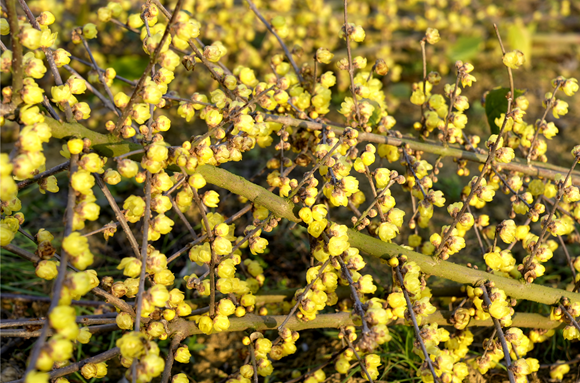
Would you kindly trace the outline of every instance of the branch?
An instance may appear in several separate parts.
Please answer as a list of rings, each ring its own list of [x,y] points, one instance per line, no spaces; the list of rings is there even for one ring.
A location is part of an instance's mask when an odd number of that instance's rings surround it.
[[[104,182],[100,174],[93,173],[97,184],[105,196],[111,207],[115,213],[118,220],[130,243],[132,249],[138,259],[141,259],[141,255],[139,249],[137,241],[125,218],[124,214],[122,213],[113,196]]]
[[[49,117],[45,117],[45,121],[52,130],[52,137],[61,138],[76,136],[91,139],[93,150],[104,157],[117,157],[131,151],[142,149],[141,145],[120,139],[112,135],[106,135],[91,130],[78,123],[61,123]],[[446,147],[428,140],[422,142],[406,138],[399,138],[370,133],[359,133],[358,138],[359,142],[367,142],[379,144],[387,144],[398,147],[404,144],[410,149],[438,155],[442,157],[448,157],[467,160],[479,163],[486,163],[487,155],[467,151],[451,146]],[[554,180],[557,174],[565,175],[569,169],[545,163],[532,161],[529,165],[524,159],[516,158],[507,164],[501,164],[501,169],[518,172],[532,176],[550,179]],[[301,120],[291,117],[268,114],[264,114],[264,122],[275,122],[285,125],[313,130],[321,130],[329,126],[336,135],[343,135],[345,128],[337,126]],[[575,186],[580,186],[580,172],[574,171],[571,176],[572,182]]]
[[[70,161],[70,175],[69,179],[67,203],[65,213],[65,226],[63,239],[70,235],[72,231],[74,211],[76,196],[75,191],[72,185],[72,176],[77,171],[78,165],[77,165],[79,154],[72,154]],[[58,305],[61,295],[62,289],[64,285],[68,261],[68,253],[63,249],[58,270],[58,274],[52,290],[53,294],[48,313],[50,314]],[[46,340],[50,325],[49,317],[48,316],[43,326],[38,340],[35,344],[30,356],[30,362],[26,369],[25,376],[27,376],[35,369],[40,352]]]
[[[410,149],[438,155],[442,157],[449,157],[467,160],[480,163],[485,163],[487,159],[487,155],[467,151],[451,146],[446,147],[428,140],[418,141],[412,139],[387,136],[371,133],[365,133],[359,132],[358,137],[359,142],[368,142],[380,144],[387,144],[399,147],[405,144]],[[528,164],[525,159],[515,158],[512,162],[505,164],[501,164],[501,169],[519,172],[532,176],[554,179],[557,174],[566,174],[569,169],[549,164],[532,161]],[[264,121],[269,122],[275,122],[290,126],[299,127],[312,130],[321,130],[328,126],[338,135],[343,135],[345,129],[338,126],[307,121],[302,120],[291,117],[268,114],[264,114]],[[580,173],[574,171],[574,176],[572,176],[572,183],[577,186],[580,186]]]
[[[165,363],[164,370],[162,374],[162,378],[161,383],[168,383],[171,376],[171,370],[173,365],[175,352],[178,347],[180,343],[184,338],[182,334],[177,334],[173,338],[169,349],[167,358]]]
[[[338,329],[343,326],[355,325],[350,312],[341,312],[329,314],[318,314],[314,320],[308,321],[301,321],[295,316],[291,317],[283,327],[293,331],[322,328],[334,328]],[[286,319],[288,315],[269,315],[263,316],[252,314],[247,314],[243,317],[230,317],[230,328],[225,332],[235,332],[249,330],[255,331],[276,330]],[[526,328],[553,329],[564,327],[562,322],[552,320],[539,314],[531,313],[516,313],[512,317],[514,327]],[[180,318],[168,324],[168,335],[182,334],[186,337],[202,333],[194,322]],[[444,310],[440,310],[424,318],[424,323],[436,323],[440,326],[454,326],[449,320],[452,313]],[[469,322],[468,327],[489,327],[494,325],[492,319],[480,320],[473,319]],[[406,324],[404,317],[397,320],[388,325],[401,325]]]
[[[16,9],[16,0],[7,0],[8,20],[11,32],[12,44],[12,50],[13,56],[11,65],[13,74],[12,85],[12,107],[15,109],[21,102],[20,92],[23,86],[23,67],[22,63],[23,57],[23,51],[22,46],[20,43],[20,35],[18,23],[18,17]]]
[[[513,372],[511,368],[512,364],[510,353],[504,334],[502,327],[498,320],[494,317],[492,317],[493,322],[502,346],[510,383],[515,383],[515,377]],[[483,292],[483,299],[488,310],[492,304],[487,291],[487,287],[483,284],[481,288]],[[515,349],[512,345],[512,347],[515,352]]]
[[[251,0],[246,0],[249,6],[256,15],[268,30],[271,33],[275,36],[279,43],[281,47],[284,51],[286,56],[291,64],[294,70],[297,75],[299,82],[302,84],[304,81],[300,73],[300,71],[291,54],[287,47],[279,35],[273,29],[271,25],[264,17],[259,11],[255,5]]]
[[[63,163],[45,171],[40,173],[33,177],[25,180],[18,183],[18,190],[22,189],[45,178],[58,173],[64,171],[68,169],[70,165],[70,160]]]
[[[126,302],[112,295],[99,287],[96,287],[91,290],[95,294],[104,297],[108,303],[110,303],[121,310],[126,312],[134,316],[134,312],[130,305]],[[17,255],[34,263],[39,262],[40,258],[36,255],[21,248],[11,244],[1,247]],[[79,271],[71,265],[66,265],[71,269],[75,271]]]
[[[133,106],[136,102],[137,97],[144,85],[146,78],[150,75],[151,71],[155,64],[168,37],[169,37],[171,28],[175,22],[182,5],[183,0],[178,0],[175,11],[167,25],[165,31],[159,44],[151,56],[147,67],[144,71],[143,74],[137,83],[129,101],[117,123],[115,130],[118,134],[120,128],[122,127],[126,120],[132,112]]]
[[[550,305],[557,303],[562,296],[568,297],[572,302],[580,302],[580,294],[552,288],[540,285],[526,284],[516,280],[491,274],[446,261],[435,261],[430,257],[392,243],[386,243],[353,230],[348,231],[350,245],[376,258],[388,258],[392,255],[404,254],[412,261],[416,262],[424,273],[444,278],[463,284],[475,284],[479,281],[491,280],[510,297],[529,300]],[[206,165],[198,166],[197,171],[203,175],[207,182],[226,189],[235,194],[243,196],[254,203],[260,204],[277,216],[298,223],[302,222],[294,212],[294,204],[241,177],[233,174],[224,169]],[[120,154],[130,150],[130,144],[135,148],[139,146],[115,138],[90,131],[79,124],[66,124],[48,118],[44,119],[53,129],[53,137],[69,136],[73,133],[69,129],[77,129],[81,132],[90,134],[101,145],[95,145],[102,153],[115,151]],[[439,145],[405,140],[411,149],[431,152],[439,155],[460,158],[471,156],[478,162],[485,162],[487,157],[473,153]],[[569,171],[556,171],[512,162],[501,166],[505,169],[512,165],[511,170],[522,171],[516,165],[526,170],[528,174],[549,178]],[[265,120],[307,128],[322,129],[323,125],[282,116],[266,115]],[[401,139],[365,133],[360,133],[359,138],[373,137],[392,145],[398,141],[398,146],[403,143]],[[573,182],[580,185],[580,178],[573,176]],[[108,138],[114,138],[114,144],[109,143]],[[343,128],[333,128],[343,132]]]
[[[28,295],[21,294],[7,293],[2,292],[1,300],[2,299],[17,301],[28,302],[50,302],[51,298],[47,297]],[[71,305],[82,306],[88,306],[97,307],[102,306],[108,303],[99,301],[79,300],[72,300]],[[3,320],[0,324],[0,328],[7,327],[11,327],[5,325],[9,322],[12,320]]]
[[[62,79],[59,72],[54,60],[51,48],[41,48],[44,53],[56,85],[59,86],[63,85]],[[39,24],[36,19],[32,13],[25,0],[18,0],[28,19],[31,25],[36,29],[40,31],[41,29]],[[75,120],[73,116],[72,110],[68,101],[65,101],[63,105],[65,111],[66,117],[68,122],[74,122]]]
[[[120,350],[117,346],[105,352],[90,358],[81,361],[71,365],[55,370],[51,371],[49,374],[50,379],[53,379],[71,374],[75,372],[80,371],[83,366],[89,363],[99,363],[113,358],[120,354]],[[24,383],[24,379],[25,378],[9,382],[10,383]]]
[[[20,337],[27,338],[40,337],[43,330],[30,331],[26,329],[12,329],[8,330],[0,330],[0,338],[5,337]],[[98,322],[105,323],[100,325],[90,327],[89,331],[93,334],[101,332],[105,332],[114,331],[119,329],[118,325],[115,323],[115,319],[103,319],[99,320],[95,320],[94,322]],[[49,336],[56,334],[52,329],[48,330],[46,335]]]

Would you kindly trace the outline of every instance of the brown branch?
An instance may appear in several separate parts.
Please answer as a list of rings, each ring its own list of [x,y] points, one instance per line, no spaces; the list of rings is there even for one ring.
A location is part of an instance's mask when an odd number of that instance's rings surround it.
[[[45,178],[63,171],[68,169],[70,165],[70,161],[66,161],[66,162],[56,166],[43,172],[38,174],[31,178],[22,181],[18,183],[18,189],[21,190],[24,188]]]
[[[35,254],[21,248],[12,244],[7,244],[9,245],[2,246],[2,248],[7,250],[20,257],[32,262],[36,265],[41,259]]]
[[[432,141],[427,140],[419,141],[407,138],[401,138],[370,133],[358,133],[358,142],[368,142],[380,144],[386,144],[399,147],[405,144],[410,149],[435,154],[441,156],[467,160],[480,163],[485,163],[487,159],[487,155],[463,150],[459,148],[451,146],[445,147]],[[515,158],[509,163],[501,164],[502,169],[519,172],[527,175],[550,179],[555,179],[556,175],[566,173],[568,169],[545,163],[531,161],[528,165],[525,159]],[[276,122],[281,124],[313,130],[321,130],[328,126],[336,135],[343,135],[345,129],[335,124],[331,125],[302,120],[287,116],[282,116],[270,114],[264,114],[264,121],[271,122]],[[573,185],[580,186],[580,173],[574,172],[572,179]]]
[[[66,220],[63,238],[65,238],[71,234],[72,230],[74,211],[75,201],[76,197],[74,188],[72,186],[72,176],[77,170],[78,154],[72,154],[70,161],[70,171],[68,196],[65,214],[66,214]],[[53,295],[49,310],[49,315],[58,304],[64,284],[68,261],[68,253],[63,249],[60,261],[57,278],[53,287]],[[43,345],[44,345],[50,324],[47,316],[47,319],[42,329],[39,339],[35,344],[30,357],[30,362],[26,370],[25,376],[27,376],[30,372],[36,368],[36,363]]]
[[[246,0],[249,6],[255,14],[260,20],[268,30],[271,33],[275,36],[289,61],[293,68],[301,84],[305,81],[304,80],[296,63],[293,58],[291,53],[279,35],[274,30],[271,25],[264,17],[260,12],[255,5],[252,0]]]
[[[13,56],[11,65],[13,74],[12,83],[12,98],[11,105],[14,111],[21,102],[20,92],[23,86],[23,67],[22,63],[23,59],[23,50],[20,41],[20,33],[18,23],[18,17],[16,9],[16,0],[8,0],[7,2],[8,20],[10,28],[12,41],[12,52]]]
[[[434,369],[433,364],[430,358],[428,353],[424,342],[421,336],[420,332],[413,308],[407,289],[404,284],[404,279],[400,270],[400,266],[396,266],[395,270],[398,281],[402,290],[403,291],[407,306],[407,311],[412,321],[415,333],[415,336],[421,347],[424,356],[424,360],[427,364],[435,382],[440,382],[439,378]]]
[[[52,298],[48,297],[36,296],[31,295],[8,293],[2,293],[0,299],[4,300],[9,300],[27,302],[50,302]],[[108,303],[99,301],[77,300],[72,300],[71,305],[80,306],[87,306],[98,307],[108,305]],[[11,321],[9,320],[3,320],[0,324],[0,328],[5,327],[6,323]]]
[[[123,213],[122,213],[113,196],[104,182],[100,174],[93,173],[97,184],[105,196],[110,205],[114,212],[116,217],[119,222],[129,241],[131,247],[135,255],[138,259],[142,259],[142,256],[139,250],[139,246],[135,237],[127,222],[125,217]],[[145,262],[141,265],[145,268]],[[145,237],[147,234],[145,231]]]
[[[492,317],[493,322],[502,346],[503,351],[510,383],[515,383],[515,377],[513,372],[510,368],[512,364],[510,353],[504,334],[502,327],[498,320],[494,317]],[[481,288],[483,292],[483,299],[487,308],[491,307],[492,303],[489,297],[486,285],[482,283]]]
[[[182,6],[183,0],[178,0],[177,2],[175,11],[167,25],[165,31],[159,44],[151,56],[148,64],[142,75],[137,83],[129,101],[117,123],[115,131],[118,135],[120,128],[132,111],[133,106],[136,102],[137,98],[143,87],[146,79],[150,74],[164,46],[166,41],[170,34],[171,27],[175,22],[177,16]]]
[[[91,334],[104,332],[115,331],[119,329],[118,325],[116,324],[115,319],[95,319],[88,322],[101,324],[89,327]],[[38,330],[30,331],[26,329],[12,329],[8,330],[0,330],[0,337],[15,337],[32,338],[41,336],[43,330]],[[56,333],[51,329],[47,331],[47,336],[51,336]]]
[[[174,361],[174,355],[180,343],[184,338],[181,334],[175,334],[171,342],[170,348],[169,348],[167,357],[162,375],[161,383],[168,383],[171,376],[171,371]]]
[[[80,371],[83,366],[89,363],[98,363],[114,358],[120,354],[120,350],[117,346],[105,352],[90,358],[81,361],[65,367],[51,371],[49,374],[50,379],[53,379],[71,374],[75,372]],[[24,383],[25,379],[15,380],[8,383]]]
[[[44,53],[46,58],[49,65],[49,68],[54,78],[56,85],[59,86],[63,85],[63,82],[57,67],[54,60],[51,49],[42,47],[44,48],[41,48]],[[36,30],[41,30],[40,26],[36,19],[32,13],[25,0],[18,0],[20,4],[31,24]],[[63,105],[67,121],[70,122],[75,122],[71,108],[67,100],[63,104]]]
[[[354,310],[360,317],[362,325],[362,329],[363,339],[370,334],[370,329],[369,331],[368,325],[365,319],[365,311],[359,297],[349,270],[348,269],[341,256],[337,256],[336,258],[340,264],[343,274],[347,280],[351,291],[351,295],[353,299],[354,305]]]
[[[134,315],[133,309],[124,301],[112,295],[99,287],[96,287],[91,290],[95,294],[104,297],[106,301],[110,303],[121,310],[127,312],[132,315]],[[35,264],[41,260],[38,256],[21,248],[11,244],[10,244],[3,247],[3,248],[32,262]],[[67,266],[74,271],[78,271],[77,269],[70,265]]]

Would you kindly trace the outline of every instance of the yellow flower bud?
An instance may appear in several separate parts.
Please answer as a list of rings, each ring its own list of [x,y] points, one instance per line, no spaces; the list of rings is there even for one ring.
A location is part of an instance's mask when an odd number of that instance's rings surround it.
[[[48,383],[49,381],[49,375],[47,372],[43,372],[35,371],[33,370],[26,375],[25,379],[25,383]]]
[[[212,208],[216,208],[217,207],[220,200],[219,198],[219,194],[213,190],[209,190],[211,191],[206,192],[203,197],[203,203],[207,206]]]
[[[175,375],[174,375],[172,379],[172,383],[189,383],[189,379],[188,379],[186,374],[182,373],[180,373]]]
[[[89,329],[88,327],[81,327],[76,339],[79,343],[86,344],[89,342],[92,336],[92,334]]]
[[[57,86],[53,86],[51,89],[52,101],[56,103],[61,103],[66,102],[70,99],[72,95],[71,90],[68,84],[63,84],[65,85]]]
[[[87,39],[92,39],[96,37],[98,32],[97,33],[96,25],[95,25],[91,23],[88,23],[84,25],[83,30],[83,36]]]
[[[44,260],[40,262],[39,262],[36,268],[35,272],[37,276],[43,279],[50,280],[55,279],[58,274],[56,263],[52,261],[48,261]]]
[[[226,316],[222,315],[216,315],[216,316],[213,321],[213,329],[217,332],[225,331],[229,328],[230,324],[229,320]]]
[[[130,332],[125,334],[121,338],[116,341],[116,346],[120,348],[122,356],[126,358],[137,358],[141,356],[145,351],[143,340],[145,335],[138,332]]]
[[[129,330],[133,329],[134,325],[132,316],[128,313],[124,312],[120,312],[115,319],[116,323],[119,327],[120,328],[124,330]]]
[[[211,319],[207,316],[202,316],[201,318],[200,316],[198,323],[197,322],[198,327],[203,334],[209,335],[212,333],[213,327],[213,323]]]
[[[503,57],[503,61],[504,65],[508,67],[513,69],[517,69],[525,63],[525,58],[524,53],[518,50],[514,50],[505,54]]]

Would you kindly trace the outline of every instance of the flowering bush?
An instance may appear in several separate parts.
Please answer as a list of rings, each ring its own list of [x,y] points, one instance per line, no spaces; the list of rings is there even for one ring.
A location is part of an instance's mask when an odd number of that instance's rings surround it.
[[[2,89],[1,129],[18,133],[13,150],[0,154],[1,248],[34,263],[36,277],[52,282],[50,305],[35,334],[26,325],[25,313],[14,309],[8,327],[24,327],[0,332],[4,336],[36,337],[21,379],[27,383],[64,382],[77,370],[84,379],[108,378],[111,360],[118,360],[132,382],[189,382],[187,368],[195,354],[192,336],[241,331],[241,359],[222,378],[229,383],[280,380],[323,382],[329,373],[357,375],[368,382],[390,378],[384,351],[397,334],[394,324],[408,325],[414,335],[412,363],[416,379],[425,382],[463,382],[471,372],[484,375],[502,365],[510,382],[524,382],[538,373],[548,340],[558,338],[568,350],[580,340],[580,257],[576,257],[580,216],[580,174],[574,170],[580,158],[580,144],[556,159],[547,146],[559,133],[557,119],[565,117],[579,85],[574,77],[556,76],[533,112],[528,95],[515,87],[517,76],[529,66],[531,44],[517,33],[530,32],[517,21],[505,46],[496,26],[497,51],[490,55],[508,75],[485,94],[485,112],[490,128],[479,129],[470,114],[470,88],[478,82],[478,72],[461,45],[450,46],[453,65],[441,61],[435,46],[478,21],[484,25],[501,12],[494,4],[477,10],[463,0],[452,4],[467,7],[465,13],[440,11],[447,1],[425,1],[425,16],[400,17],[398,8],[416,11],[414,2],[379,1],[348,4],[284,0],[239,4],[229,1],[132,2],[114,0],[105,4],[85,4],[92,15],[76,15],[83,25],[73,25],[62,5],[36,12],[48,3],[7,0],[1,21],[2,36],[10,36],[1,56],[1,70],[10,81]],[[282,362],[298,358],[308,344],[298,339],[316,327],[339,329],[330,359],[314,368],[293,371]],[[388,46],[380,47],[381,35],[395,39],[397,29],[421,33],[408,35],[422,52],[422,74],[407,73]],[[31,195],[50,202],[49,192],[64,196],[64,228],[40,228],[26,212]],[[74,357],[96,332],[111,332],[109,346],[82,360]],[[110,303],[81,320],[77,308],[90,293]],[[415,75],[406,97],[395,97],[388,85]],[[551,365],[550,378],[561,379],[571,369],[567,360]],[[104,257],[102,235],[118,244],[114,257]],[[458,194],[438,178],[451,177],[455,160]],[[551,21],[570,15],[570,2],[563,1]],[[297,288],[274,294],[272,289],[292,279]],[[394,118],[398,106],[409,111],[406,123]],[[487,327],[485,335],[472,333],[471,326]],[[440,279],[454,281],[453,288],[441,288]],[[33,252],[26,249],[23,236],[34,242]],[[52,167],[58,149],[63,162]],[[555,283],[549,273],[562,275]]]

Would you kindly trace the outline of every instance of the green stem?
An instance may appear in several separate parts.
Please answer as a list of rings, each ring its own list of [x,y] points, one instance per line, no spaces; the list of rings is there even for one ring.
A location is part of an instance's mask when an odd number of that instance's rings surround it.
[[[308,329],[325,328],[339,328],[343,326],[353,325],[354,323],[350,312],[339,312],[341,313],[323,314],[318,314],[314,320],[304,322],[293,316],[284,324],[285,328],[294,331],[299,331]],[[230,326],[227,332],[233,332],[249,330],[258,331],[275,330],[287,320],[287,315],[271,315],[263,316],[252,314],[248,314],[243,317],[238,318],[234,317],[230,317]],[[539,314],[531,313],[517,313],[513,315],[513,326],[521,328],[530,328],[553,329],[563,326],[562,322],[552,320]],[[182,334],[186,337],[197,334],[202,334],[194,322],[184,319],[178,319],[168,325],[168,335],[177,334]],[[452,312],[446,311],[438,311],[423,319],[423,323],[436,323],[440,326],[453,326],[449,321]],[[492,319],[485,320],[470,320],[468,327],[489,327],[494,325]],[[390,323],[389,326],[397,324],[401,325],[406,324],[404,319],[400,318]]]
[[[418,141],[406,138],[401,138],[370,133],[359,133],[358,138],[359,142],[369,142],[379,144],[387,144],[398,147],[404,144],[414,151],[421,151],[438,155],[442,157],[449,157],[467,160],[480,163],[485,163],[487,159],[487,155],[463,150],[449,146],[445,147],[437,143],[426,141]],[[529,165],[525,159],[515,158],[512,162],[498,166],[502,169],[519,172],[532,176],[553,179],[559,174],[563,175],[567,173],[568,169],[546,163],[530,161]],[[321,130],[325,126],[330,126],[332,131],[340,135],[344,134],[344,128],[327,124],[306,121],[286,116],[264,114],[264,121],[269,122],[275,122],[290,126],[299,127],[312,130]],[[572,177],[572,183],[580,187],[580,173],[576,172]]]
[[[479,282],[488,280],[492,281],[510,297],[518,299],[523,299],[551,305],[557,303],[561,297],[567,297],[573,302],[580,302],[580,294],[535,284],[526,284],[522,282],[477,270],[446,261],[435,261],[430,257],[392,243],[386,243],[351,229],[348,233],[350,244],[373,257],[387,259],[394,255],[405,254],[410,261],[416,262],[425,273],[451,280],[463,284],[469,284],[474,285]],[[301,222],[294,210],[294,204],[243,178],[233,174],[224,169],[207,165],[198,166],[197,171],[203,175],[207,182],[226,189],[233,193],[246,197],[251,201],[265,207],[277,216],[297,223]],[[117,156],[129,151],[137,149],[139,146],[116,138],[109,135],[100,134],[89,130],[77,123],[69,124],[61,123],[46,117],[46,121],[52,129],[53,137],[60,138],[71,136],[89,137],[96,144],[94,148],[97,153],[108,157]],[[470,155],[475,154],[450,148],[444,148],[438,145],[421,143],[416,142],[420,146],[426,145],[431,148],[439,147],[438,151],[430,151],[440,155],[448,155],[449,150],[462,152]],[[396,140],[390,137],[373,135],[388,140]],[[306,125],[312,124],[323,125],[297,120]],[[565,174],[568,170],[558,172]],[[528,165],[521,165],[529,169]],[[577,177],[575,182],[580,182]]]

